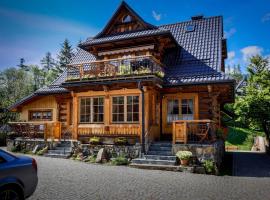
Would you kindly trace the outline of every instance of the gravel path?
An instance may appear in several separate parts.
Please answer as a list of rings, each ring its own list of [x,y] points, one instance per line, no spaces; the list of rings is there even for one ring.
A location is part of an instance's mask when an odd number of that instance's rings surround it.
[[[38,163],[39,171],[39,183],[36,191],[30,200],[48,200],[53,199],[57,200],[96,199],[119,199],[123,200],[144,199],[164,199],[168,200],[173,199],[203,200],[210,199],[217,200],[228,199],[233,200],[264,199],[269,196],[270,178],[233,177],[226,176],[222,177],[203,175],[189,174],[178,172],[172,172],[148,170],[136,169],[125,167],[108,166],[104,165],[89,164],[70,160],[41,157],[35,157]]]

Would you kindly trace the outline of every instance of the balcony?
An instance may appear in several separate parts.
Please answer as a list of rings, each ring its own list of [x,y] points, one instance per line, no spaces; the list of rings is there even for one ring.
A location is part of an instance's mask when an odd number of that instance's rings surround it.
[[[158,78],[164,78],[164,70],[162,64],[156,59],[152,56],[139,56],[137,57],[126,58],[120,59],[115,59],[96,61],[85,63],[78,65],[72,65],[68,66],[67,71],[67,77],[66,82],[88,81],[100,79],[104,80],[105,79],[120,79],[124,78],[145,77],[154,76]]]

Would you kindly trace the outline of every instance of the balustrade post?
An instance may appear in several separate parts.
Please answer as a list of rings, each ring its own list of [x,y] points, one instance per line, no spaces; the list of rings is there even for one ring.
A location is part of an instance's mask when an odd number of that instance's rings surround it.
[[[188,140],[187,126],[187,122],[185,120],[184,125],[184,129],[183,127],[184,131],[183,129],[184,135],[184,144],[187,144]]]

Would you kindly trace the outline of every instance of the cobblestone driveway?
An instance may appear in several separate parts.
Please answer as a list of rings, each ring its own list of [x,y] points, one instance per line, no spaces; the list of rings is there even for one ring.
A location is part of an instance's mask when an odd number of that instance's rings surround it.
[[[30,200],[58,200],[81,199],[85,200],[100,199],[119,199],[123,200],[128,199],[130,200],[135,199],[165,199],[163,200],[176,199],[200,200],[213,199],[221,200],[224,199],[236,200],[246,199],[265,199],[269,196],[270,178],[225,177],[210,176],[202,175],[189,174],[178,172],[172,172],[158,171],[135,169],[127,167],[120,167],[89,164],[69,160],[48,158],[44,157],[35,157],[38,163],[39,169],[39,183],[36,191]]]

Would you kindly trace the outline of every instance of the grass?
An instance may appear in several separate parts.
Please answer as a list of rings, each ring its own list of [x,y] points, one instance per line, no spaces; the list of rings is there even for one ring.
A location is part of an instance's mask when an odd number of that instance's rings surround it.
[[[251,150],[251,149],[253,145],[253,141],[254,137],[259,136],[264,136],[264,133],[245,128],[235,127],[229,127],[229,132],[226,140],[225,143],[226,146],[237,146],[238,148],[238,150]]]

